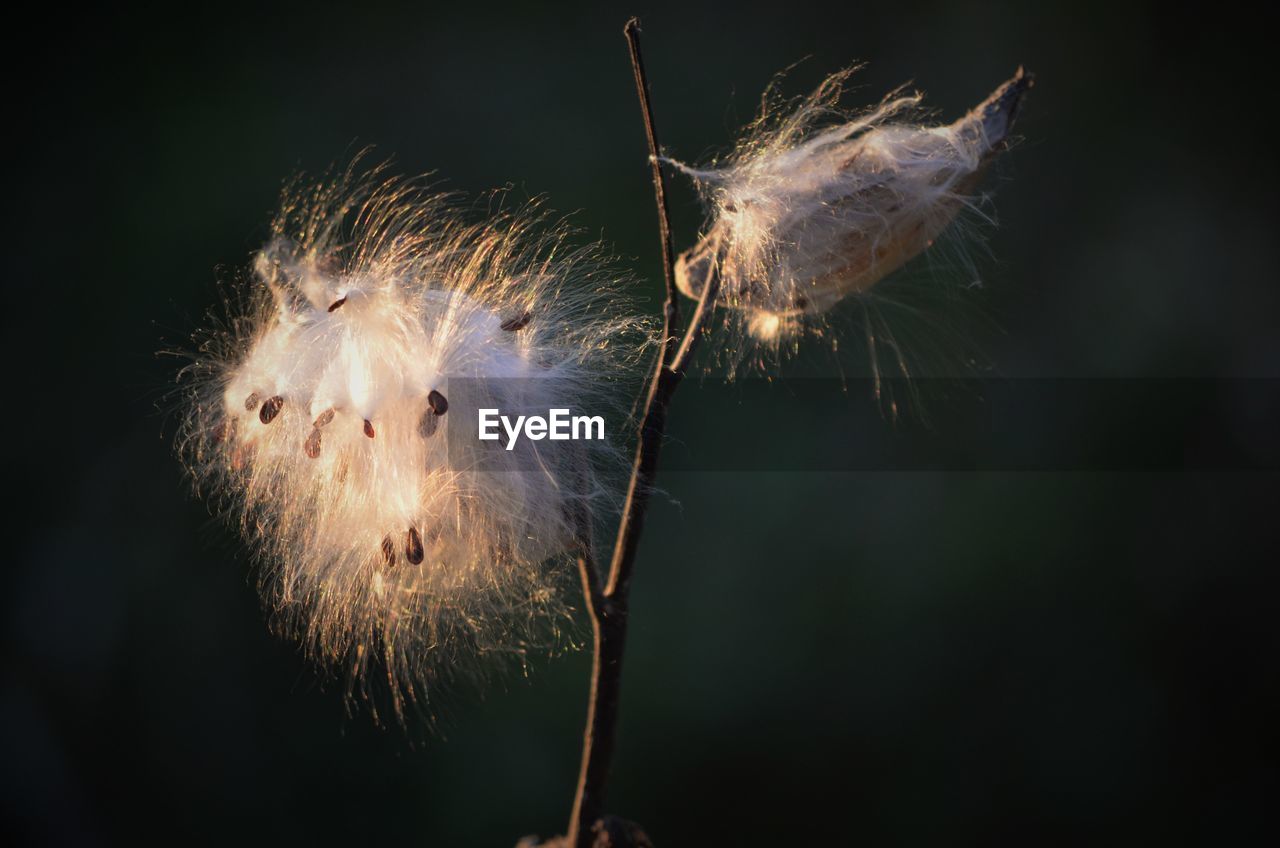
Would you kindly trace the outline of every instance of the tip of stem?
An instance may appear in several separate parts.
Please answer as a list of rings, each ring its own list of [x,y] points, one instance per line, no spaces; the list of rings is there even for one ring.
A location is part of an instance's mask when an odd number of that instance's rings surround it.
[[[640,22],[638,16],[633,16],[629,18],[624,26],[624,34],[628,35],[628,36],[636,32],[640,31]]]

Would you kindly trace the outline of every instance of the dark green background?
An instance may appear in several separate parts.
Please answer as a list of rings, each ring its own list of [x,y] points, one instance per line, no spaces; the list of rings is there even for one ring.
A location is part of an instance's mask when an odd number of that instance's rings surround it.
[[[655,312],[660,283],[645,153],[620,26],[640,13],[661,134],[671,153],[692,160],[725,147],[774,72],[810,55],[790,78],[795,93],[854,60],[868,61],[856,102],[913,79],[947,117],[960,114],[1023,62],[1040,76],[1019,128],[1024,140],[1003,165],[983,303],[1003,331],[980,338],[1001,372],[1015,377],[1274,377],[1280,374],[1280,290],[1277,286],[1273,46],[1259,23],[1217,5],[1185,14],[1160,3],[845,3],[561,5],[470,3],[269,9],[218,4],[200,10],[88,13],[50,7],[29,24],[11,20],[5,78],[10,210],[4,270],[7,561],[0,702],[0,807],[5,827],[34,843],[113,844],[151,835],[173,844],[255,842],[499,846],[564,827],[575,779],[588,665],[582,654],[541,662],[478,698],[450,699],[437,732],[375,728],[364,714],[346,718],[339,686],[323,686],[293,645],[269,634],[242,548],[188,493],[171,449],[166,386],[178,364],[153,352],[182,342],[264,237],[282,180],[300,168],[316,172],[370,142],[409,173],[433,170],[468,193],[510,183],[518,196],[539,195],[633,259]],[[659,845],[952,844],[1107,842],[1231,844],[1274,820],[1277,774],[1276,478],[1274,473],[1158,472],[681,473],[664,475],[639,558],[611,810],[643,823]],[[679,395],[669,432],[677,444],[711,437],[754,453],[823,433],[839,457],[841,435],[822,430],[821,409],[769,419],[695,383]],[[1215,428],[1261,434],[1259,464],[1274,467],[1276,418],[1223,408]],[[687,186],[676,183],[672,201],[680,246],[691,240],[700,216]],[[1199,431],[1174,420],[1160,437],[1195,446]],[[870,410],[871,400],[851,394],[835,404]],[[1105,417],[1081,440],[1107,438]]]

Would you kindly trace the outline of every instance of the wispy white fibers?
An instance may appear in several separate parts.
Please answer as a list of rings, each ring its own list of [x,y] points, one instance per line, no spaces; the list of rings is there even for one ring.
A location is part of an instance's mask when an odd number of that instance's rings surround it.
[[[695,180],[709,205],[710,222],[700,242],[677,259],[677,282],[683,293],[697,298],[711,273],[720,276],[720,301],[737,314],[753,339],[771,346],[817,324],[823,314],[845,298],[868,292],[876,283],[933,244],[963,210],[976,208],[974,193],[986,165],[1002,150],[1021,98],[1032,78],[1020,71],[977,108],[950,126],[925,126],[918,120],[919,95],[894,95],[866,114],[854,116],[837,108],[849,71],[834,75],[789,113],[768,107],[726,159],[705,170],[672,163]]]
[[[568,246],[564,231],[530,212],[500,213],[470,224],[441,196],[414,181],[350,175],[287,192],[269,244],[256,257],[240,310],[208,338],[189,373],[194,388],[182,442],[198,485],[234,513],[263,564],[263,591],[284,624],[297,632],[320,660],[340,666],[358,682],[378,656],[384,661],[397,709],[437,678],[466,672],[477,654],[517,654],[550,637],[565,610],[559,589],[574,586],[563,561],[589,522],[589,511],[607,490],[588,451],[610,451],[607,442],[523,443],[513,452],[447,436],[478,404],[516,410],[564,407],[597,413],[609,403],[618,371],[645,341],[642,327],[618,308],[615,281],[593,250]]]

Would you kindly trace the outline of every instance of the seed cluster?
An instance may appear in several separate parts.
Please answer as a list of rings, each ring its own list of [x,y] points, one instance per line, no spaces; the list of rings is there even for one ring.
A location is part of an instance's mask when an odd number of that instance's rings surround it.
[[[374,657],[380,657],[400,701],[447,668],[450,676],[477,656],[521,654],[555,636],[554,623],[566,614],[561,585],[573,586],[571,569],[552,565],[573,548],[600,497],[613,493],[598,470],[616,460],[616,446],[595,442],[574,459],[535,443],[487,454],[484,462],[441,427],[452,418],[474,419],[477,405],[505,409],[612,408],[617,374],[642,353],[650,337],[644,324],[618,308],[617,280],[593,249],[570,249],[563,230],[525,212],[468,224],[439,197],[410,182],[350,177],[289,193],[273,239],[254,260],[254,280],[223,331],[211,333],[195,366],[184,444],[197,483],[235,515],[263,565],[263,589],[286,627],[299,633],[319,659],[344,665],[358,680]]]

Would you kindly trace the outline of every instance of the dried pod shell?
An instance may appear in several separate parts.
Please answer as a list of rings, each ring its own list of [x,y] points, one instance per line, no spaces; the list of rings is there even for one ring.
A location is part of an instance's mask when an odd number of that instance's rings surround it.
[[[698,182],[712,207],[712,221],[699,243],[679,255],[675,269],[678,288],[689,297],[699,298],[711,273],[720,275],[719,302],[746,313],[753,335],[769,335],[792,325],[792,319],[822,313],[849,296],[864,292],[928,248],[965,208],[972,206],[972,195],[989,163],[1003,150],[1032,77],[1021,69],[981,104],[951,126],[929,127],[894,122],[895,117],[918,104],[919,96],[892,98],[868,115],[817,131],[810,125],[831,108],[844,75],[832,78],[778,129],[754,140],[721,169],[697,170],[678,165]]]

